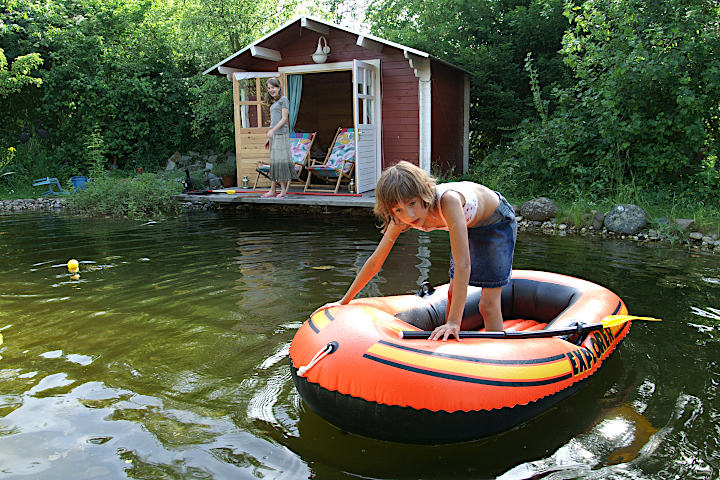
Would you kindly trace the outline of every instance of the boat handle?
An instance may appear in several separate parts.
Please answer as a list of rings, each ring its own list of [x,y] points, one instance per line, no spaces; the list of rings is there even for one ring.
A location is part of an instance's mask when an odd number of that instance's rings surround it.
[[[315,355],[307,366],[302,366],[298,368],[297,372],[298,376],[304,377],[309,370],[325,356],[335,352],[339,348],[339,344],[334,341],[330,342],[324,347],[319,351]]]

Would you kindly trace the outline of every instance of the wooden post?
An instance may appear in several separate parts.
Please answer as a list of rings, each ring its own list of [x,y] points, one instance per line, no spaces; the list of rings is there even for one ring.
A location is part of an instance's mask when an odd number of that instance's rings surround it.
[[[235,75],[232,75],[233,94],[234,118],[235,146],[237,185],[240,186],[242,185],[240,178],[241,178],[241,142],[240,129],[242,126],[241,119],[240,90],[239,83]]]

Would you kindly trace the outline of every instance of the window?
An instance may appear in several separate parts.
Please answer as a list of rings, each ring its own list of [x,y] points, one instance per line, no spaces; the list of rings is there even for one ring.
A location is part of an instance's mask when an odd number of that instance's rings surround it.
[[[238,80],[240,96],[240,106],[241,128],[249,128],[270,127],[270,118],[269,105],[265,104],[264,100],[267,94],[267,78],[244,78]]]

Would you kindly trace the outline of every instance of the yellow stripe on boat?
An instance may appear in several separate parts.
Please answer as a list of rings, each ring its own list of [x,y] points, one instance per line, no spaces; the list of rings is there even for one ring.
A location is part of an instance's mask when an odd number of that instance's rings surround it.
[[[565,377],[572,374],[572,367],[566,356],[556,356],[543,363],[525,363],[495,364],[488,360],[477,358],[451,358],[430,352],[426,353],[408,350],[392,344],[376,343],[367,350],[369,354],[406,365],[426,370],[438,371],[456,375],[490,379],[517,381],[525,381]]]

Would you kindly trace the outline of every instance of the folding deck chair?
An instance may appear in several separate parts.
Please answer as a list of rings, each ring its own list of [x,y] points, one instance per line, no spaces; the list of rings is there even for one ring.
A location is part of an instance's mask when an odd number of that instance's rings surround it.
[[[312,146],[316,137],[316,132],[311,133],[290,133],[289,136],[290,149],[293,160],[295,164],[295,169],[298,175],[298,182],[302,183],[299,179],[301,173],[306,168]],[[262,175],[269,179],[269,173],[270,165],[266,164],[259,164],[256,169],[257,175],[253,187],[254,192],[260,177]]]
[[[46,177],[39,179],[33,181],[33,187],[47,185],[49,189],[41,194],[43,196],[69,194],[69,192],[63,189],[60,183],[57,178]],[[57,191],[55,191],[54,187],[57,187]]]
[[[324,162],[319,162],[315,159],[307,166],[308,176],[304,191],[313,190],[320,192],[328,192],[337,193],[342,182],[345,181],[349,182],[352,178],[355,164],[355,133],[353,128],[344,128],[340,127],[337,131],[335,137]],[[330,188],[321,186],[319,187],[311,185],[311,178],[314,176],[332,186]]]

